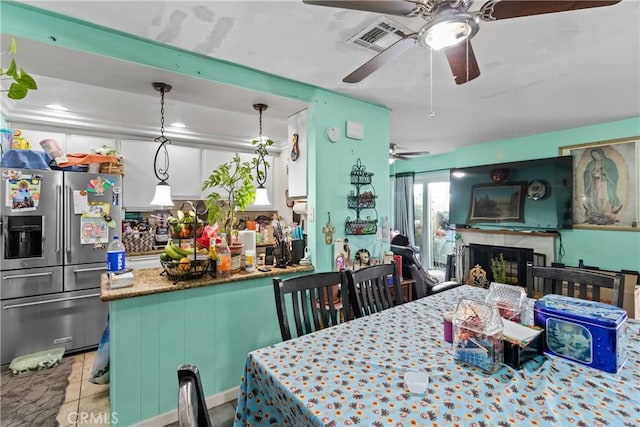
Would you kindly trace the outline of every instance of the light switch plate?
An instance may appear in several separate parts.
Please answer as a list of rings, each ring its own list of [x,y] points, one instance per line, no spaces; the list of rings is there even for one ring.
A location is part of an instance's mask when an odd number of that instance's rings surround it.
[[[307,218],[308,222],[315,222],[315,209],[313,208],[309,208],[307,214]]]
[[[348,138],[360,140],[364,138],[364,127],[362,123],[347,120],[346,125],[346,135]]]

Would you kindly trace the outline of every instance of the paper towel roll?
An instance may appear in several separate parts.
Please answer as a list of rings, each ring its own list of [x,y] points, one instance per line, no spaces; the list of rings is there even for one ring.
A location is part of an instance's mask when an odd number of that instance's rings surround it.
[[[256,251],[256,231],[252,230],[242,230],[238,232],[238,238],[240,242],[244,245],[243,254],[246,254],[246,251],[251,250]]]

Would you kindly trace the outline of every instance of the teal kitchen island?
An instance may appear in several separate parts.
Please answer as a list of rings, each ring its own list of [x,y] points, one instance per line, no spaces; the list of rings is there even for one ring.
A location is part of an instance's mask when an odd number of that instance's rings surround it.
[[[284,269],[273,268],[270,272],[238,273],[226,278],[215,278],[208,276],[175,284],[161,274],[162,268],[134,270],[133,286],[110,290],[106,275],[102,278],[101,299],[109,304],[110,409],[113,422],[119,425],[129,425],[154,418],[177,409],[178,384],[177,367],[188,362],[198,367],[205,395],[216,405],[235,398],[240,383],[247,354],[251,351],[281,341],[273,291],[273,277],[303,274],[313,271],[313,266],[292,266]]]

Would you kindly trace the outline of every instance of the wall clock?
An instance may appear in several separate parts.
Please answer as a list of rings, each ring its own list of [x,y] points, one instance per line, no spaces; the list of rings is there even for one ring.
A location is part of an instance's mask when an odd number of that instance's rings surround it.
[[[548,193],[548,186],[546,182],[541,180],[533,180],[528,184],[527,191],[527,197],[532,200],[538,200],[542,199],[546,197]]]

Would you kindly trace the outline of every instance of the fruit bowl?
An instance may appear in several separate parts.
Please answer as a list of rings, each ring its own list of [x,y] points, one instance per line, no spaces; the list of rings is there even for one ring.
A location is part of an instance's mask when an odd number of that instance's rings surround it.
[[[194,224],[196,223],[176,223],[170,225],[171,238],[178,239],[193,238],[194,234],[194,227],[195,229],[196,237],[201,237],[203,233],[204,227],[203,223]]]
[[[212,269],[211,266],[216,263],[205,256],[201,259],[199,255],[195,260],[186,257],[180,260],[161,260],[161,264],[163,268],[163,275],[166,275],[169,280],[174,280],[174,284],[178,283],[179,281],[193,279],[201,277],[207,273],[215,272],[215,268]]]

